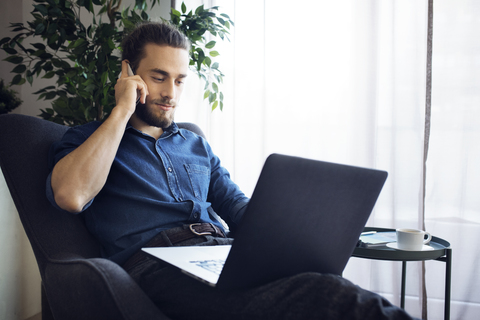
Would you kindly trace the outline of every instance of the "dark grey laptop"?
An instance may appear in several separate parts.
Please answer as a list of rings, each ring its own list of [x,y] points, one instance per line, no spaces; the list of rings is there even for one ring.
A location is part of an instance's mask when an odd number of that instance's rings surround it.
[[[387,177],[387,173],[382,171],[319,161],[277,154],[272,154],[266,161],[247,209],[236,233],[233,246],[146,248],[142,249],[157,258],[168,262],[180,268],[186,273],[219,288],[245,288],[257,286],[282,278],[305,272],[331,273],[341,275],[353,251]],[[211,270],[218,260],[225,260],[223,268],[215,272]],[[213,256],[216,250],[220,251],[221,258]]]

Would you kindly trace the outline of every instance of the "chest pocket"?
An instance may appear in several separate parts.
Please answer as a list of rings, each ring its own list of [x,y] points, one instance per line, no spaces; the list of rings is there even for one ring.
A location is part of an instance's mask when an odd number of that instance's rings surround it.
[[[210,179],[210,169],[204,166],[193,164],[184,164],[185,168],[189,177],[190,182],[194,196],[198,199],[205,202],[207,198]]]

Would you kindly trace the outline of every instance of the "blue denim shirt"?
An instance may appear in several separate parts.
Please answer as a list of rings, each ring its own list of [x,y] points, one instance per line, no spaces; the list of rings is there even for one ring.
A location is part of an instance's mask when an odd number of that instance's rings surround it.
[[[206,140],[192,132],[178,128],[175,123],[157,140],[128,125],[113,163],[106,184],[96,197],[85,206],[82,212],[88,229],[103,245],[103,256],[121,264],[153,237],[161,231],[187,223],[210,222],[223,229],[222,225],[208,213],[212,209],[226,221],[233,232],[248,204],[248,199],[232,181],[227,170],[221,166],[219,158],[215,156]],[[100,126],[100,122],[93,122],[85,125],[69,129],[61,140],[52,145],[49,162],[52,168],[59,160],[79,146]],[[54,201],[50,175],[47,180],[47,197],[54,206],[61,210]]]

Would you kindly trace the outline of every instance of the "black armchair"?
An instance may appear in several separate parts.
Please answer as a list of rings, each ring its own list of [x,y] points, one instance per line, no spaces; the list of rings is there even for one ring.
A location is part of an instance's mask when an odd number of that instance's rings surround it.
[[[67,127],[30,116],[12,114],[0,116],[0,166],[36,258],[42,280],[42,319],[169,319],[153,303],[122,268],[109,260],[100,258],[100,245],[88,231],[81,217],[60,212],[51,206],[45,195],[45,184],[48,173],[47,160],[48,151],[51,144],[62,137]],[[196,125],[188,123],[179,123],[180,127],[185,128],[203,136],[203,132]]]

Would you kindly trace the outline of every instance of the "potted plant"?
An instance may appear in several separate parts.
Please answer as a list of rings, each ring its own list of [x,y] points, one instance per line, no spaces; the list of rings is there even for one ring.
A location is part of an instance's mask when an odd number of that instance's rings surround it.
[[[41,118],[67,125],[79,125],[95,120],[101,120],[108,116],[115,104],[114,91],[117,76],[121,68],[119,49],[124,33],[129,31],[138,22],[150,20],[147,10],[147,0],[136,0],[132,8],[120,10],[122,0],[35,0],[31,22],[11,24],[12,31],[16,32],[16,36],[0,39],[0,47],[9,55],[5,60],[15,65],[12,71],[15,75],[11,85],[21,85],[27,82],[31,84],[36,77],[55,79],[55,85],[50,85],[36,92],[41,100],[52,100],[52,107],[41,111]],[[223,75],[214,59],[219,53],[215,49],[216,39],[229,40],[229,29],[234,25],[228,15],[218,13],[218,7],[205,9],[203,5],[190,12],[182,2],[181,12],[172,8],[169,21],[184,32],[191,41],[190,64],[195,73],[205,81],[204,99],[208,99],[213,111],[218,107],[223,110],[223,95],[219,88]],[[92,14],[92,21],[90,25],[84,25],[79,18],[82,7]],[[159,4],[161,0],[150,0],[151,7]],[[30,45],[24,44],[26,38],[32,41]]]

